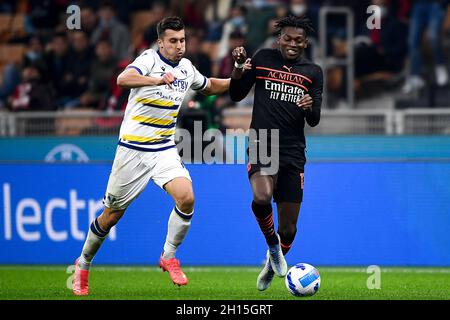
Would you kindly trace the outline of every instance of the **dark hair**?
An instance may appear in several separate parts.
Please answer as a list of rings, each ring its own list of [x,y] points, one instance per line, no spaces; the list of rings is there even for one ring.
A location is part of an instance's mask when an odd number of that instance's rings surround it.
[[[102,43],[109,45],[111,47],[113,46],[112,42],[109,38],[105,37],[103,37],[99,39],[95,45],[96,46]]]
[[[245,35],[239,30],[235,30],[231,32],[229,36],[230,39],[245,39]]]
[[[315,32],[311,21],[308,17],[304,16],[297,16],[289,15],[289,16],[278,19],[275,23],[275,27],[276,29],[278,34],[280,34],[282,30],[286,27],[291,27],[300,28],[304,30],[306,34],[307,35],[308,35]]]
[[[51,36],[51,40],[53,40],[57,38],[64,38],[62,39],[67,40],[67,37],[65,32],[56,32]]]
[[[114,11],[115,11],[115,8],[113,2],[109,0],[103,0],[105,1],[101,1],[99,8],[100,9],[106,9],[106,8],[111,10]]]
[[[179,31],[185,29],[184,24],[181,18],[176,16],[171,16],[163,19],[157,24],[157,30],[158,38],[161,38],[165,31],[169,29],[172,30]]]

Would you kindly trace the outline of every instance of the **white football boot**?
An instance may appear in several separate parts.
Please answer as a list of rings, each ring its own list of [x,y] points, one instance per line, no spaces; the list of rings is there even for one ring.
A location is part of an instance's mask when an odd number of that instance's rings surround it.
[[[259,274],[257,280],[257,288],[259,291],[263,291],[269,288],[275,274],[270,263],[270,260],[268,252],[267,254],[267,258],[266,260],[263,268]]]
[[[268,255],[270,258],[269,260],[272,268],[275,274],[279,277],[283,277],[287,274],[288,268],[287,263],[282,252],[281,246],[280,243],[281,243],[279,235],[277,234],[279,241],[278,245],[270,246],[268,251]]]

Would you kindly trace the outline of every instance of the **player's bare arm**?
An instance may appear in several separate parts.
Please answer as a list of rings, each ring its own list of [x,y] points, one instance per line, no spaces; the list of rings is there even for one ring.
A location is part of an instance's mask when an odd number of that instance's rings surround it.
[[[230,83],[230,79],[209,78],[209,79],[208,83],[206,87],[202,92],[203,94],[208,96],[210,95],[214,95],[221,94],[225,92],[229,89]]]
[[[118,76],[117,81],[117,85],[124,88],[135,88],[147,86],[155,86],[162,85],[166,84],[170,86],[176,79],[173,74],[169,73],[165,73],[163,77],[159,78],[141,75],[138,71],[133,68],[127,68]]]

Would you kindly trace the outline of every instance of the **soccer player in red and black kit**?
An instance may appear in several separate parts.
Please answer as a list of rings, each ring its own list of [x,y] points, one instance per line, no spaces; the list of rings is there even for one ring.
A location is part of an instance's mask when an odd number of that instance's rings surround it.
[[[252,210],[269,247],[265,265],[257,280],[257,287],[261,292],[269,287],[274,275],[281,277],[287,274],[287,264],[284,257],[290,249],[296,234],[298,217],[303,196],[305,155],[305,139],[304,130],[305,122],[312,127],[319,125],[323,85],[323,73],[320,67],[302,56],[308,44],[307,35],[313,31],[310,20],[305,17],[288,16],[277,20],[276,25],[279,32],[278,49],[260,49],[249,61],[244,48],[240,47],[234,49],[232,53],[235,63],[232,73],[229,93],[233,101],[241,101],[255,84],[255,92],[252,119],[250,128],[256,131],[278,129],[279,139],[279,167],[275,174],[265,172],[265,167],[257,156],[256,164],[249,162],[248,174],[253,194]],[[275,232],[271,201],[272,197],[277,205],[278,219],[278,230]],[[256,139],[248,143],[256,144],[258,148],[262,147],[262,140]],[[272,141],[269,134],[268,145]]]

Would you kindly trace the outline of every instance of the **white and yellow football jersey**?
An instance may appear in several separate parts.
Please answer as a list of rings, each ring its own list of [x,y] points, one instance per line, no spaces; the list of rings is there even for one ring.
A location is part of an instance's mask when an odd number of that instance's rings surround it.
[[[119,144],[132,149],[143,151],[160,151],[175,147],[174,137],[177,118],[180,106],[189,88],[196,90],[202,90],[206,88],[208,79],[199,72],[188,59],[184,58],[177,63],[172,63],[161,55],[159,51],[147,49],[126,68],[134,68],[142,75],[160,78],[166,73],[171,72],[176,78],[171,88],[167,85],[139,87],[131,89],[123,121],[121,126]]]

